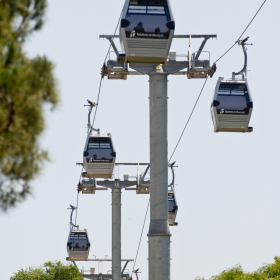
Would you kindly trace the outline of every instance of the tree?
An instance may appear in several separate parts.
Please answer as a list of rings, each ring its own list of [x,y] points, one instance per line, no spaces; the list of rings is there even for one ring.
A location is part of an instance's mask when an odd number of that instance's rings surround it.
[[[84,279],[78,268],[76,266],[72,264],[66,265],[63,264],[59,261],[55,262],[49,262],[45,263],[43,267],[38,268],[34,268],[22,269],[20,270],[9,279],[11,280],[65,280],[82,280]]]
[[[274,258],[275,262],[271,264],[267,264],[257,270],[250,273],[249,272],[245,272],[240,265],[238,265],[231,269],[225,270],[218,275],[213,276],[209,279],[212,280],[260,280],[275,279],[279,280],[280,278],[280,257],[275,256],[277,257]],[[198,280],[205,280],[205,278],[199,278],[199,277],[195,279]]]
[[[42,167],[43,162],[47,159],[47,152],[41,149],[38,142],[38,138],[42,133],[44,129],[44,125],[43,110],[48,103],[53,109],[58,102],[58,96],[56,88],[56,82],[53,73],[53,64],[44,56],[42,57],[38,56],[32,59],[27,58],[23,50],[24,43],[29,36],[42,28],[44,16],[46,9],[46,0],[1,0],[0,3],[0,209],[5,210],[23,200],[31,193],[30,181],[36,177]]]

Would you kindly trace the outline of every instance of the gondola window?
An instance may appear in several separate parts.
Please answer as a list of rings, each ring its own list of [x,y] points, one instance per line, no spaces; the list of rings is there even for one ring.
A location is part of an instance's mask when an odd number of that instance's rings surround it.
[[[170,31],[166,25],[170,18],[167,7],[163,6],[149,6],[129,5],[127,14],[126,19],[130,24],[125,28],[126,37],[138,37],[158,39],[168,39]]]
[[[87,162],[112,162],[113,160],[112,151],[113,153],[112,146],[110,140],[110,139],[99,138],[97,139],[95,138],[91,139],[90,137],[87,149],[88,154],[86,157]]]
[[[175,211],[174,207],[175,209],[175,203],[174,199],[170,200],[172,199],[168,199],[168,203],[169,209],[168,211],[170,212],[174,212]]]
[[[246,85],[244,84],[228,84],[222,83],[219,88],[218,93],[217,99],[220,103],[220,104],[217,108],[217,113],[222,113],[225,111],[219,111],[223,109],[226,110],[235,110],[235,113],[241,113],[241,111],[245,111],[242,113],[248,114],[247,110],[246,110],[249,99]]]
[[[70,250],[79,251],[83,251],[88,250],[88,241],[85,233],[74,233],[72,232],[70,240],[71,245],[69,246],[70,248]]]

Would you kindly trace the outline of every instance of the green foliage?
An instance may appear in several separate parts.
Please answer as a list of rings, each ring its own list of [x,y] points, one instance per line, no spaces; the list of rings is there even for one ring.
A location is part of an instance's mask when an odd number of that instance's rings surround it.
[[[39,147],[38,139],[44,128],[43,108],[45,104],[50,104],[53,108],[58,102],[58,97],[56,87],[56,83],[53,74],[53,64],[45,57],[37,57],[33,59],[28,59],[22,49],[25,39],[35,31],[40,29],[43,25],[43,19],[46,8],[46,0],[2,0],[0,3],[0,209],[5,210],[26,198],[26,195],[30,193],[30,180],[34,179],[39,172],[43,163],[47,158],[47,153]]]
[[[22,269],[15,274],[9,279],[12,280],[82,280],[84,279],[82,275],[76,266],[72,264],[66,265],[63,264],[59,261],[55,262],[48,262],[44,264],[44,267],[36,268],[34,268]]]
[[[280,280],[280,257],[276,257],[274,258],[275,262],[271,264],[267,264],[255,271],[250,273],[248,272],[244,272],[244,271],[240,265],[234,267],[234,268],[222,271],[219,275],[213,276],[208,280],[264,280],[275,279]],[[205,278],[199,278],[199,277],[195,279],[198,280],[205,280]]]
[[[275,256],[277,257],[274,258],[275,262],[272,264],[268,264],[260,268],[257,272],[258,275],[262,275],[265,277],[263,278],[258,278],[261,279],[280,279],[280,257]]]

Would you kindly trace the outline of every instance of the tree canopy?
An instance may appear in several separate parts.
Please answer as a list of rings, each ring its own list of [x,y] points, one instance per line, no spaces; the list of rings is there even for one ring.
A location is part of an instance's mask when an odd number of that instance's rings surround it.
[[[73,265],[74,264],[65,265],[63,264],[59,261],[55,262],[48,262],[43,265],[43,267],[38,268],[34,268],[22,269],[20,270],[11,277],[10,280],[65,280],[82,280],[84,279],[77,266]]]
[[[46,0],[1,0],[0,3],[0,209],[5,210],[21,201],[23,201],[31,191],[30,181],[36,177],[42,167],[42,163],[47,159],[47,152],[42,149],[39,144],[39,137],[42,133],[45,126],[43,112],[45,104],[50,104],[53,109],[58,102],[58,96],[56,86],[56,82],[53,73],[53,64],[44,56],[42,57],[38,56],[32,59],[28,58],[23,50],[24,43],[29,36],[42,28],[47,5]]]
[[[238,265],[230,269],[222,271],[219,275],[212,276],[209,280],[262,280],[275,279],[280,280],[280,257],[276,257],[274,258],[275,262],[271,264],[267,264],[255,271],[251,272],[245,272],[240,265]],[[196,280],[205,280],[205,278],[203,278],[197,277]]]

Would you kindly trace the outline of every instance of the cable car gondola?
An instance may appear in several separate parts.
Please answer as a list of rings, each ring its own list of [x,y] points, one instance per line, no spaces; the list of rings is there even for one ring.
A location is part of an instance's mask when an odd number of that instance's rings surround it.
[[[86,228],[83,230],[79,230],[77,226],[72,223],[72,217],[73,211],[77,209],[77,208],[71,205],[70,226],[70,232],[68,238],[67,245],[67,249],[68,255],[70,260],[75,261],[75,260],[80,261],[87,260],[88,258],[90,247],[90,243]],[[75,226],[78,229],[74,229]]]
[[[115,164],[116,154],[113,144],[111,134],[103,135],[93,135],[89,131],[84,150],[83,158],[84,168],[86,169],[86,173],[83,174],[83,177],[96,178],[112,178],[114,165]]]
[[[172,226],[178,225],[179,224],[175,222],[177,213],[178,211],[178,207],[175,195],[174,189],[172,187],[171,190],[168,190],[168,213],[169,225]]]
[[[86,229],[82,230],[76,230],[72,229],[70,232],[68,239],[67,245],[67,249],[68,255],[70,259],[81,260],[87,260],[88,258],[90,248],[90,244],[88,236],[87,231]]]
[[[214,126],[214,131],[217,132],[221,131],[224,132],[250,132],[254,129],[248,126],[250,118],[252,113],[253,103],[248,85],[246,77],[241,80],[224,80],[221,76],[218,80],[215,90],[213,101],[211,105],[211,114]]]
[[[124,54],[120,54],[118,57],[118,62],[133,63],[164,64],[166,63],[175,28],[175,24],[169,0],[126,0],[124,6],[120,28],[120,41]]]
[[[242,46],[245,58],[244,67],[240,72],[236,73],[233,72],[232,80],[225,80],[221,76],[218,80],[215,90],[212,104],[210,109],[215,132],[252,132],[253,128],[248,126],[251,116],[253,107],[253,103],[248,84],[248,81],[246,76],[247,72],[247,55],[246,50],[244,46],[249,37],[248,37],[243,40],[241,40],[237,43]],[[241,80],[236,80],[234,76],[242,74],[243,76]]]
[[[178,224],[179,223],[175,222],[178,210],[178,206],[175,194],[174,185],[175,178],[174,167],[175,162],[174,162],[168,166],[172,167],[171,168],[173,177],[172,179],[172,183],[169,185],[170,189],[168,191],[168,215],[169,225],[172,226],[177,226]]]
[[[88,100],[89,105],[83,105],[85,106],[89,106],[88,121],[88,134],[84,149],[83,158],[83,165],[86,171],[82,175],[83,177],[92,178],[112,178],[116,155],[113,144],[111,134],[104,135],[100,135],[100,130],[93,128],[90,122],[90,117],[93,107],[98,105]],[[93,135],[91,131],[97,131],[97,135]]]

